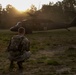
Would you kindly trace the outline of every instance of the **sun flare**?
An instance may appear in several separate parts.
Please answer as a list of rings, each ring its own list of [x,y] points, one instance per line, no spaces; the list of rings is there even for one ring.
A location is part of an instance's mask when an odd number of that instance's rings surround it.
[[[63,1],[61,0],[5,0],[7,1],[3,0],[0,0],[0,5],[1,3],[3,8],[4,8],[9,4],[10,4],[16,8],[16,9],[20,11],[24,11],[28,9],[29,9],[32,4],[36,6],[38,10],[39,9],[41,8],[43,4],[49,4],[49,2],[54,2],[54,3],[58,1]]]
[[[27,10],[28,9],[30,8],[28,7],[29,8],[24,7],[17,7],[13,6],[19,11],[22,12]]]

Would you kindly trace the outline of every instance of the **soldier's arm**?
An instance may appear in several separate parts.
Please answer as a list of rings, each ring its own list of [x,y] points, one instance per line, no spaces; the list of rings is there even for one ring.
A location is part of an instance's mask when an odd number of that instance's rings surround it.
[[[13,38],[14,37],[10,38],[10,40],[6,50],[7,51],[9,52],[10,50],[11,41]]]
[[[29,40],[26,46],[26,51],[30,51],[30,43]]]
[[[25,51],[30,51],[30,41],[28,40],[24,42],[23,45],[22,50]]]
[[[11,40],[10,40],[6,50],[6,52],[9,52],[11,50],[9,49],[11,42]]]

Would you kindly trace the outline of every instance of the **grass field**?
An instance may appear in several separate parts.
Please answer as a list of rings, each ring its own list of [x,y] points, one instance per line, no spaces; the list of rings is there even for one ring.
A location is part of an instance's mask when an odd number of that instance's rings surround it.
[[[20,71],[19,73],[17,69],[18,67],[16,63],[15,62],[15,67],[13,71],[10,72],[8,69],[9,67],[9,60],[7,58],[7,54],[6,49],[8,45],[10,38],[14,35],[18,33],[9,32],[11,31],[7,30],[0,30],[0,75],[75,75],[76,73],[76,28],[72,28],[71,31],[63,30],[65,29],[61,30],[54,30],[50,31],[38,32],[33,32],[33,34],[26,34],[26,37],[30,40],[31,44],[30,51],[31,49],[32,54],[29,60],[28,60],[23,64],[24,68],[24,70],[22,74],[20,74]]]

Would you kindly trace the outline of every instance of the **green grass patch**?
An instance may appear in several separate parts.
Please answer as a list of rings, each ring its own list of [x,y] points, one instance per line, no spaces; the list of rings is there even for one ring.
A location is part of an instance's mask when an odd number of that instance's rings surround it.
[[[48,59],[47,61],[46,59],[46,64],[49,65],[57,66],[60,65],[60,62],[56,60],[52,59]]]

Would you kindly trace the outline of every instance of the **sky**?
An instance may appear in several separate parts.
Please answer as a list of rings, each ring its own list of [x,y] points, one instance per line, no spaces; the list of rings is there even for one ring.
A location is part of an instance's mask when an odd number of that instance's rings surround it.
[[[21,11],[23,11],[29,9],[32,4],[36,6],[38,10],[39,9],[41,8],[43,4],[49,4],[49,2],[53,2],[56,3],[58,1],[63,1],[61,0],[0,0],[0,4],[2,4],[2,7],[5,8],[6,6],[6,5],[10,4],[16,8],[17,9]]]

